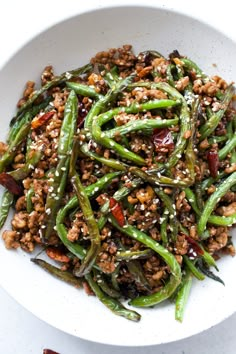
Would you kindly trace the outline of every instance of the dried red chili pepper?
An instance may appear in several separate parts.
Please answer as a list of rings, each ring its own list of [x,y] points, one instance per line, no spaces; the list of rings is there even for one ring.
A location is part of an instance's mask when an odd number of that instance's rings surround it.
[[[114,198],[110,198],[109,203],[110,210],[112,214],[120,226],[124,226],[125,222],[125,219],[122,207],[121,206]]]
[[[33,119],[31,123],[31,127],[32,129],[36,129],[42,126],[43,125],[54,115],[55,111],[52,111],[48,112],[44,113],[46,114],[40,115],[39,115]]]
[[[216,178],[218,174],[219,164],[219,156],[217,151],[215,150],[210,150],[207,154],[207,159],[210,172],[211,177]]]
[[[195,257],[200,256],[204,254],[204,251],[202,249],[195,240],[188,236],[186,234],[185,237],[189,244],[188,255],[188,256],[192,258],[197,258]]]
[[[57,261],[61,262],[66,263],[70,262],[70,258],[63,253],[59,248],[53,247],[49,247],[46,249],[46,253],[48,257],[56,261]]]
[[[1,173],[0,174],[0,184],[5,187],[5,188],[9,190],[9,192],[10,192],[15,195],[20,195],[24,192],[23,191],[21,187],[12,176],[7,173],[3,172]]]
[[[54,351],[50,349],[44,349],[43,352],[43,354],[59,354],[59,353]]]
[[[174,149],[174,144],[171,132],[168,128],[164,128],[160,129],[156,128],[153,132],[152,139],[153,143],[155,146],[156,151],[165,151],[166,149],[169,150],[169,151]]]

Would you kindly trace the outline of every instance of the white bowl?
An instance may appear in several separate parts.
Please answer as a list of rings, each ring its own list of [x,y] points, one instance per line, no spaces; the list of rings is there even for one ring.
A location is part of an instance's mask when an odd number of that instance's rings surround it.
[[[4,140],[8,129],[8,123],[14,112],[16,103],[22,92],[22,87],[27,80],[37,81],[44,66],[52,64],[58,74],[86,63],[96,52],[125,44],[133,44],[136,53],[149,49],[155,49],[166,55],[175,49],[193,59],[209,74],[219,74],[228,81],[236,80],[236,44],[216,30],[197,20],[168,10],[152,7],[127,6],[125,7],[112,7],[81,14],[57,24],[33,39],[15,54],[0,72],[0,109],[1,123],[0,140]],[[225,281],[226,287],[211,280],[199,281],[194,282],[183,323],[176,322],[174,318],[174,305],[167,302],[155,308],[139,310],[143,319],[138,323],[133,323],[112,314],[94,297],[88,297],[83,290],[77,290],[53,278],[30,262],[30,255],[19,251],[7,251],[1,240],[0,245],[0,284],[22,305],[44,321],[70,334],[93,341],[115,345],[144,346],[169,342],[190,336],[211,327],[224,319],[236,310],[236,278],[234,274],[236,259],[228,256],[219,261],[220,276]]]

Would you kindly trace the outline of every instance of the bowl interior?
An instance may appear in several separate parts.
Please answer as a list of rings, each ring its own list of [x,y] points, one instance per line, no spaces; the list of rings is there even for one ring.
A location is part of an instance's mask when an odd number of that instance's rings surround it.
[[[14,113],[16,103],[21,95],[25,82],[29,80],[38,81],[44,66],[52,64],[57,74],[84,65],[96,52],[125,44],[132,44],[136,53],[149,49],[155,49],[166,55],[175,49],[193,59],[208,74],[219,74],[228,81],[236,80],[236,44],[216,30],[197,20],[174,12],[156,7],[147,7],[124,6],[96,10],[75,16],[50,28],[29,42],[12,57],[0,72],[0,112],[1,122],[0,141],[5,139],[10,119]],[[140,310],[143,319],[138,323],[131,323],[110,313],[96,298],[89,297],[81,290],[77,290],[53,278],[39,269],[29,261],[31,256],[20,251],[7,251],[1,241],[0,250],[0,284],[21,304],[40,318],[52,325],[66,332],[82,338],[107,344],[141,346],[163,343],[181,339],[211,327],[233,313],[236,308],[235,298],[236,278],[232,276],[232,270],[235,266],[236,260],[228,256],[219,262],[220,276],[227,283],[225,287],[213,281],[195,282],[191,294],[186,310],[186,315],[182,324],[177,323],[174,318],[174,305],[167,302],[153,309]]]

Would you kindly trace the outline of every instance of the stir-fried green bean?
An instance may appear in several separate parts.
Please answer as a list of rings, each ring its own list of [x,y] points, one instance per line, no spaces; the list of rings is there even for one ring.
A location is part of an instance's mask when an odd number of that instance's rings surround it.
[[[192,284],[192,277],[191,272],[187,270],[182,279],[182,281],[179,289],[177,295],[175,303],[175,319],[181,322],[183,321],[183,318],[186,305],[188,299]]]
[[[204,209],[198,223],[198,233],[200,237],[204,231],[207,223],[212,212],[216,205],[220,200],[223,195],[234,185],[236,184],[236,172],[234,172],[219,185],[217,189],[210,197],[207,201],[205,205]]]
[[[4,225],[11,206],[15,209],[11,231],[6,230],[2,236],[7,248],[19,247],[30,252],[39,245],[47,257],[60,264],[61,269],[37,257],[31,260],[46,271],[58,278],[77,287],[81,285],[92,293],[114,313],[133,321],[139,321],[140,317],[138,313],[123,306],[122,302],[125,298],[131,306],[152,307],[167,299],[175,300],[175,319],[182,322],[193,278],[203,281],[207,277],[224,282],[210,270],[213,266],[218,272],[216,256],[221,251],[233,254],[234,250],[230,230],[236,223],[235,196],[236,186],[236,117],[233,102],[235,87],[216,76],[211,78],[193,61],[174,50],[167,58],[154,50],[149,50],[134,56],[129,46],[104,52],[91,59],[92,63],[54,77],[50,66],[43,71],[42,82],[47,82],[27,97],[25,92],[21,102],[25,101],[11,121],[6,145],[0,143],[0,184],[5,188],[0,209],[0,228]],[[218,242],[222,232],[224,236],[223,242]]]
[[[80,68],[65,72],[59,76],[50,81],[46,84],[40,89],[35,92],[19,109],[17,113],[17,117],[22,112],[26,110],[31,107],[38,98],[44,93],[53,87],[57,86],[65,82],[70,78],[82,75],[92,70],[92,66],[89,64]]]
[[[11,205],[12,206],[14,199],[14,197],[12,193],[7,190],[5,190],[2,196],[0,208],[0,228],[2,228],[8,216]]]
[[[206,123],[206,124],[199,129],[200,135],[201,133],[200,140],[203,140],[211,134],[216,128],[223,116],[234,94],[234,89],[232,85],[230,85],[226,90],[224,98],[222,101],[222,108],[213,114],[210,118]]]
[[[61,280],[67,283],[76,287],[76,288],[80,288],[82,285],[82,281],[81,279],[76,277],[68,271],[61,270],[61,269],[54,266],[41,259],[37,258],[31,258],[31,261],[39,266],[46,271],[60,280]]]
[[[115,217],[110,216],[110,220],[115,227],[123,233],[136,240],[140,242],[153,250],[163,258],[170,268],[171,274],[170,278],[167,284],[157,293],[145,296],[141,296],[135,299],[130,301],[130,304],[140,307],[149,307],[157,304],[161,302],[170,297],[173,292],[175,291],[181,280],[181,270],[179,265],[174,256],[165,248],[155,241],[150,237],[144,233],[135,228],[130,225],[125,225],[122,229],[119,225],[114,218]]]
[[[92,289],[100,301],[113,312],[117,315],[122,316],[128,319],[136,322],[140,320],[141,316],[136,312],[132,310],[125,308],[118,300],[108,296],[108,295],[104,293],[97,283],[94,280],[91,274],[87,274],[85,277],[89,284]]]
[[[76,128],[77,119],[78,111],[78,101],[74,91],[71,91],[66,103],[65,107],[65,111],[63,123],[61,129],[58,147],[57,151],[59,160],[54,176],[52,180],[49,185],[49,191],[46,202],[45,209],[45,218],[42,226],[41,227],[41,237],[44,242],[47,242],[53,230],[55,223],[56,215],[60,207],[61,199],[63,195],[67,181],[67,176],[68,174],[70,157],[68,155],[71,151],[73,142],[73,138]]]
[[[79,269],[76,268],[75,275],[79,277],[83,276],[89,273],[95,262],[100,249],[101,242],[100,241],[100,235],[98,226],[94,216],[88,196],[86,195],[86,191],[81,182],[78,174],[75,170],[75,166],[72,166],[72,170],[70,172],[71,178],[71,182],[75,190],[81,210],[82,210],[84,217],[86,223],[88,228],[91,245]]]

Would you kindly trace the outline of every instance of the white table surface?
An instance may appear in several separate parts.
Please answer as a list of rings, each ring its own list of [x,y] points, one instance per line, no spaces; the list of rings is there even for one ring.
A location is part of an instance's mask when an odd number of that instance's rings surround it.
[[[85,341],[66,334],[48,325],[40,320],[23,308],[0,287],[0,353],[9,354],[42,354],[44,348],[50,348],[62,354],[106,354],[110,353],[117,354],[188,354],[236,354],[236,340],[235,331],[236,325],[236,314],[214,327],[204,332],[184,340],[167,344],[142,348],[113,347]],[[7,0],[1,3],[0,20],[0,66],[26,41],[46,27],[65,17],[75,14],[82,10],[97,7],[102,7],[110,2],[106,0],[89,0],[85,2],[81,0],[42,0],[38,1],[22,0]],[[159,4],[164,7],[173,8],[202,19],[217,27],[236,40],[234,4],[232,0],[226,0],[217,2],[201,0],[196,1],[182,0],[149,0],[143,1],[137,0],[133,3],[148,3]],[[110,3],[127,3],[123,0],[111,0]]]

